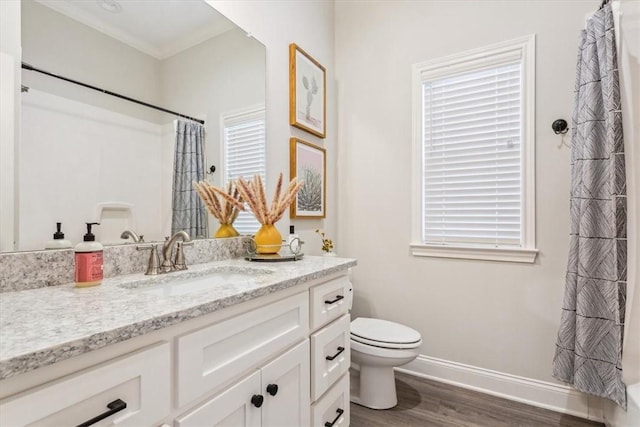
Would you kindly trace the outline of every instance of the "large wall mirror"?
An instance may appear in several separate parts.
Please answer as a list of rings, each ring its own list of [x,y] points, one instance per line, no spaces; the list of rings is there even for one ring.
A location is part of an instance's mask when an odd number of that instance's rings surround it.
[[[22,0],[22,61],[40,69],[136,99],[205,121],[205,141],[206,165],[218,165],[218,170],[207,179],[221,185],[221,119],[223,115],[265,105],[265,47],[216,11],[206,1],[158,0],[135,1],[121,0]],[[85,221],[103,220],[96,234],[104,244],[126,243],[119,236],[124,228],[131,228],[148,241],[159,241],[170,233],[175,133],[175,116],[29,70],[22,70],[22,85],[29,89],[22,94],[22,128],[17,166],[18,222],[15,247],[9,250],[40,250],[52,236],[56,222],[62,222],[66,238],[75,243],[82,239]]]

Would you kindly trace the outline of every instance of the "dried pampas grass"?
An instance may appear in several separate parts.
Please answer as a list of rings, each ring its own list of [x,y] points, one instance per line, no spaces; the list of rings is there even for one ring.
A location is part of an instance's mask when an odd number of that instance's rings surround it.
[[[226,191],[216,187],[204,181],[197,182],[193,180],[192,185],[206,206],[210,214],[222,224],[232,224],[238,216],[239,211],[245,211],[242,197],[237,187],[231,182],[227,185]]]
[[[242,177],[238,178],[236,185],[242,198],[246,201],[257,220],[262,224],[271,225],[281,219],[284,213],[293,201],[303,184],[303,181],[298,181],[297,178],[292,179],[283,192],[283,175],[280,173],[275,193],[270,206],[267,203],[264,186],[260,175],[255,175],[253,180],[245,181]]]

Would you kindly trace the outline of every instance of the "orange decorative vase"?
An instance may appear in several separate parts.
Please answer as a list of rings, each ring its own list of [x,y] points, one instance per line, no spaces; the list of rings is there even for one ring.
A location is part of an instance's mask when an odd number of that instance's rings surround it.
[[[232,224],[220,224],[220,226],[214,235],[214,238],[223,238],[234,237],[239,236],[239,234]]]
[[[256,246],[256,252],[259,254],[276,254],[281,249],[282,239],[281,235],[277,229],[273,224],[263,224],[256,234],[254,238]]]

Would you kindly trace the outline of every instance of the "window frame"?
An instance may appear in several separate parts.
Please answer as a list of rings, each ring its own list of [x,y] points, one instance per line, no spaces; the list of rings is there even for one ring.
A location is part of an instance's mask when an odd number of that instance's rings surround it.
[[[227,162],[227,141],[225,135],[225,125],[227,120],[232,120],[238,117],[247,116],[261,115],[264,120],[265,137],[264,144],[265,152],[264,171],[263,182],[266,182],[267,173],[266,148],[266,109],[264,104],[258,104],[239,109],[225,112],[220,114],[220,149],[221,177],[220,179],[222,188],[226,188],[228,167]],[[237,230],[242,235],[253,235],[257,232],[261,225],[258,220],[254,218],[257,226],[255,231],[247,232],[243,230]],[[248,212],[253,215],[249,210]]]
[[[413,112],[412,181],[412,238],[410,246],[412,256],[534,263],[538,251],[535,244],[535,35],[531,34],[523,37],[459,53],[445,57],[414,64],[412,68],[412,108]],[[426,80],[508,62],[518,56],[522,61],[522,106],[521,197],[521,246],[510,246],[459,244],[428,244],[422,241],[424,216],[423,211],[423,129],[422,82]]]

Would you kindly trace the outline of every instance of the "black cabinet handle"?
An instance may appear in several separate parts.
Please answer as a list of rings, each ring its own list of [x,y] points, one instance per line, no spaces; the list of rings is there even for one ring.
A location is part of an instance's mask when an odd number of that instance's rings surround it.
[[[324,300],[325,304],[333,304],[345,298],[344,297],[343,295],[337,295],[334,300]]]
[[[344,412],[344,410],[339,408],[336,410],[337,414],[336,418],[331,422],[325,422],[324,426],[327,427],[333,427],[333,426],[340,418]]]
[[[278,385],[276,384],[269,384],[266,389],[267,393],[271,395],[271,396],[275,396],[277,394],[278,390]]]
[[[124,410],[127,406],[126,402],[125,402],[120,399],[115,400],[106,405],[109,410],[93,418],[78,425],[77,427],[87,427],[92,425],[120,411]]]
[[[251,403],[257,408],[260,408],[262,405],[264,401],[264,397],[261,395],[253,395],[251,399]]]
[[[326,356],[326,360],[332,361],[333,360],[341,354],[345,349],[345,348],[340,346],[336,349],[339,350],[332,356]]]

